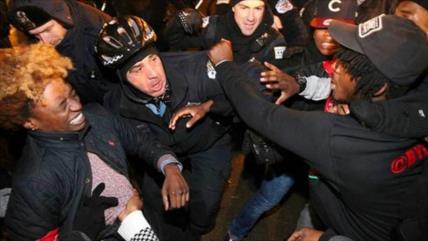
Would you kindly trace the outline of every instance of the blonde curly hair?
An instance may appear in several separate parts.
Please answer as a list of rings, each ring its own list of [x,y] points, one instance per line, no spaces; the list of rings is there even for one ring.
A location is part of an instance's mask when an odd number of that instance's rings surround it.
[[[68,71],[72,69],[72,64],[70,59],[62,56],[56,51],[54,47],[43,43],[30,45],[22,46],[6,49],[0,49],[0,127],[6,129],[16,129],[23,125],[24,121],[30,117],[32,108],[40,99],[47,84],[54,80],[63,80],[67,77]]]

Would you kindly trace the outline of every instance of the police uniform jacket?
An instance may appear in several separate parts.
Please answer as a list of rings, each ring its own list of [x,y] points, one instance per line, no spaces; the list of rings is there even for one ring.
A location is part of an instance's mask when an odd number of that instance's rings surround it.
[[[170,48],[174,50],[186,50],[190,48],[204,49],[208,49],[223,38],[231,41],[234,57],[234,61],[240,63],[246,62],[254,58],[261,62],[267,61],[277,65],[281,64],[286,49],[286,45],[283,35],[271,27],[273,20],[272,14],[267,9],[259,26],[251,36],[244,36],[235,21],[233,13],[231,10],[225,15],[216,15],[204,18],[204,27],[201,33],[196,35],[190,35],[186,34],[183,28],[175,19],[167,26],[166,35]]]
[[[65,1],[70,9],[73,25],[67,32],[64,38],[56,48],[61,54],[70,58],[73,62],[74,70],[69,73],[68,80],[75,90],[81,99],[82,103],[95,102],[102,103],[103,96],[108,89],[108,85],[110,81],[115,80],[108,77],[108,70],[101,65],[96,57],[94,47],[98,38],[98,34],[104,23],[110,21],[110,16],[88,5],[75,1]]]
[[[117,88],[105,96],[105,106],[114,112],[129,120],[139,129],[147,131],[157,137],[162,143],[171,147],[177,155],[185,155],[202,151],[209,149],[213,144],[227,133],[229,129],[229,118],[233,113],[232,108],[226,99],[216,79],[216,74],[214,68],[210,63],[206,52],[199,52],[195,53],[163,53],[160,55],[163,63],[170,91],[170,98],[165,103],[167,107],[164,116],[160,117],[156,115],[142,103],[134,101],[125,94],[123,88]],[[179,120],[174,131],[170,130],[168,126],[171,116],[174,112],[187,105],[199,104],[211,99],[214,103],[210,111],[204,118],[200,120],[190,129],[185,126],[188,118],[184,118]],[[137,101],[139,97],[135,95],[133,98],[137,98]]]

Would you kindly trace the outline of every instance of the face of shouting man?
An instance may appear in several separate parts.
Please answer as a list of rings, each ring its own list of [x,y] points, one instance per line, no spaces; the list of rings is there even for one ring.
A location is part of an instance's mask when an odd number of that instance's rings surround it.
[[[161,96],[165,93],[166,89],[166,75],[160,57],[156,54],[150,54],[140,61],[136,63],[127,71],[126,76],[129,83],[147,95],[153,97],[157,97]]]

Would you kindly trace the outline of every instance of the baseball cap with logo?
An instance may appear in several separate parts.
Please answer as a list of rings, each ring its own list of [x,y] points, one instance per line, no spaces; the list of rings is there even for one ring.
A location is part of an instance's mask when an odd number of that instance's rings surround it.
[[[314,16],[310,22],[310,26],[316,28],[327,28],[332,20],[338,20],[351,23],[354,23],[357,12],[358,6],[356,0],[315,0],[313,12]]]
[[[372,63],[387,77],[392,81],[400,85],[411,85],[428,66],[428,42],[427,35],[412,22],[406,19],[391,15],[381,15],[376,17],[358,25],[348,24],[333,20],[329,27],[330,34],[337,42],[346,47],[367,56]]]
[[[9,20],[15,27],[21,31],[26,32],[30,30],[40,26],[44,24],[52,19],[59,21],[64,27],[69,28],[73,26],[73,22],[69,8],[64,0],[11,0],[9,10],[7,14]]]

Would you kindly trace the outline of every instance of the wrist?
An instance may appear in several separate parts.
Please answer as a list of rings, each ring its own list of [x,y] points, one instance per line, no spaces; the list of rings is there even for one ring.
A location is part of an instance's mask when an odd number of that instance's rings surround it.
[[[299,88],[298,93],[299,93],[303,92],[306,88],[307,84],[307,81],[305,77],[300,75],[296,75],[298,76],[295,76],[296,83],[298,84]]]
[[[177,164],[178,163],[171,163],[167,165],[164,168],[164,172],[166,177],[167,176],[171,174],[173,174],[180,173],[180,169]]]
[[[207,101],[203,103],[203,107],[206,113],[210,111],[211,108],[214,103],[214,101],[212,100],[207,100]]]

